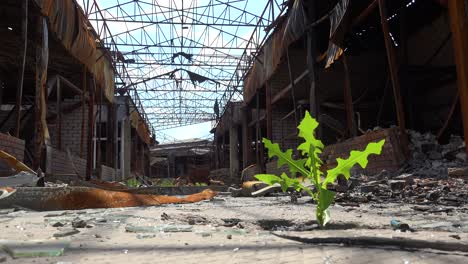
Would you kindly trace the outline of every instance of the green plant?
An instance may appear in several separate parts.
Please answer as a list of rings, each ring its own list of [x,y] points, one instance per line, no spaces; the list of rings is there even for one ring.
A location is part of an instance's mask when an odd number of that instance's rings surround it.
[[[129,187],[135,187],[135,188],[139,186],[139,184],[138,180],[134,179],[136,178],[133,178],[129,179],[126,181],[126,185]]]
[[[162,181],[157,185],[160,187],[174,187],[175,185],[173,180],[171,179],[162,179]]]
[[[202,182],[200,183],[201,182],[197,182],[196,181],[195,186],[209,186],[207,184]]]
[[[330,221],[330,215],[329,206],[334,202],[335,193],[327,189],[327,185],[334,183],[339,175],[343,175],[348,180],[350,176],[350,171],[353,166],[359,164],[363,169],[367,166],[369,154],[380,154],[385,140],[368,144],[364,151],[351,151],[349,158],[345,159],[338,158],[336,167],[327,171],[325,177],[320,169],[323,163],[319,156],[324,147],[323,143],[315,137],[315,130],[319,124],[307,111],[305,116],[298,127],[299,131],[299,136],[305,141],[296,148],[305,158],[301,159],[292,159],[293,150],[289,149],[283,152],[277,143],[273,143],[269,140],[263,137],[263,142],[268,151],[268,157],[271,158],[275,156],[278,158],[277,162],[278,168],[284,165],[288,165],[291,178],[285,172],[279,176],[268,174],[259,174],[254,177],[267,184],[272,185],[277,183],[281,185],[282,192],[285,192],[291,187],[298,191],[304,190],[317,202],[316,213],[317,222],[320,226],[324,226]],[[315,188],[311,189],[303,185],[300,180],[296,177],[297,173],[308,179],[312,182]]]

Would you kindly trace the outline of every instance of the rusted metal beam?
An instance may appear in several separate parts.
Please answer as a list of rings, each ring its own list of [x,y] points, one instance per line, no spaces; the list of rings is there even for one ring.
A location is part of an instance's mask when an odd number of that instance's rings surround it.
[[[352,27],[355,27],[360,25],[364,22],[375,9],[378,5],[379,4],[379,0],[373,0],[366,9],[363,10],[352,22]]]
[[[397,118],[400,132],[400,137],[402,149],[407,158],[409,154],[408,137],[406,132],[406,128],[404,108],[401,92],[400,85],[398,67],[395,51],[392,45],[392,42],[390,38],[390,31],[387,18],[386,0],[379,0],[379,8],[381,20],[381,24],[383,33],[390,73],[390,78],[392,82],[393,90],[394,94],[395,106],[397,114]]]
[[[271,100],[271,104],[275,104],[276,103],[282,98],[290,92],[292,88],[292,84],[290,82],[288,85],[277,93],[276,94]],[[305,70],[302,74],[297,77],[294,81],[295,84],[299,83],[305,77],[309,74],[309,70]]]
[[[463,121],[465,145],[465,149],[468,155],[468,143],[467,145],[468,138],[468,3],[464,0],[452,0],[448,2],[448,10],[450,18],[450,23],[452,34],[452,41],[454,49],[455,59],[457,70],[457,79],[458,91]]]
[[[437,139],[440,139],[446,128],[447,128],[450,121],[452,117],[457,105],[459,101],[459,95],[458,91],[457,91],[450,108],[446,118],[445,117],[444,123],[440,129],[437,134]]]
[[[37,26],[37,31],[38,39],[36,43],[35,82],[35,130],[33,164],[32,170],[36,170],[41,166],[43,149],[47,132],[45,131],[47,128],[45,124],[46,112],[45,95],[46,97],[46,85],[49,49],[48,40],[48,29],[46,19],[39,15]]]
[[[260,151],[259,149],[261,144],[259,143],[261,139],[260,128],[260,105],[259,107],[260,101],[259,93],[257,90],[256,97],[256,121],[255,125],[256,134],[255,138],[256,154],[256,160],[257,164],[261,165],[262,163],[260,156]]]
[[[344,101],[347,123],[347,132],[350,136],[355,137],[357,134],[355,122],[354,117],[354,111],[352,95],[351,81],[349,69],[347,59],[345,54],[343,54],[342,59],[343,64],[344,68],[345,77],[344,92]]]
[[[86,66],[83,66],[83,71],[82,78],[83,76],[82,83],[82,94],[81,98],[82,102],[82,113],[81,132],[80,151],[80,158],[83,158],[84,154],[84,150],[86,127],[86,110],[85,108],[86,100],[85,96],[87,91],[87,73]]]
[[[87,181],[91,180],[91,177],[93,169],[93,145],[94,123],[94,100],[95,86],[93,83],[89,88],[89,97],[88,118],[88,130],[87,151],[87,160],[86,179]]]
[[[28,35],[28,4],[29,0],[23,0],[22,7],[22,13],[23,11],[22,20],[22,37],[23,43],[21,51],[21,60],[19,70],[18,82],[17,86],[16,107],[16,124],[15,137],[19,138],[21,127],[21,110],[23,91],[24,73],[25,69],[27,49]]]
[[[307,71],[310,83],[309,90],[309,112],[314,118],[318,118],[319,112],[319,105],[317,101],[317,93],[316,84],[317,86],[316,61],[317,50],[316,43],[317,40],[316,35],[316,28],[311,28],[307,33],[306,43],[307,53]],[[314,22],[317,18],[317,5],[316,1],[310,2],[309,8],[312,10],[309,10],[310,19]],[[321,129],[319,127],[317,135],[320,136]]]
[[[56,82],[56,110],[57,114],[56,127],[56,133],[57,145],[57,149],[60,150],[62,149],[61,142],[61,138],[62,128],[61,130],[62,124],[62,117],[61,98],[61,84],[59,79],[57,77]]]
[[[272,137],[272,125],[273,127],[272,120],[272,100],[271,87],[268,81],[267,81],[265,86],[266,98],[266,113],[267,133],[267,138],[271,139]]]
[[[56,76],[60,81],[60,82],[69,88],[75,93],[79,95],[80,95],[84,92],[83,91],[71,82],[69,81],[65,78],[62,76],[58,75]]]
[[[106,136],[107,140],[106,141],[107,148],[106,155],[106,159],[107,165],[113,168],[114,168],[114,161],[113,157],[117,154],[115,153],[114,152],[114,133],[113,135],[114,129],[114,115],[115,113],[114,108],[114,104],[110,103],[107,103],[107,118],[106,129],[107,133]]]
[[[253,153],[251,144],[252,140],[252,139],[250,131],[251,130],[248,124],[249,122],[249,112],[250,108],[246,106],[246,107],[242,108],[242,142],[243,164],[243,168],[245,168],[250,165],[251,165]]]

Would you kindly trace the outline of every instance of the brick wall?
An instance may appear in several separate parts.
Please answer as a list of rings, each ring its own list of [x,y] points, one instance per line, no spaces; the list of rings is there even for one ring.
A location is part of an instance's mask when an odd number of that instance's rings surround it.
[[[62,138],[62,149],[69,148],[72,153],[78,156],[80,155],[81,140],[82,110],[83,106],[80,106],[70,112],[64,113],[62,111],[62,130],[61,134]],[[49,121],[48,126],[51,138],[51,142],[54,147],[57,147],[56,126],[56,119],[52,119],[54,120]],[[84,121],[86,126],[84,135],[85,143],[83,146],[83,154],[86,155],[87,151],[87,144],[88,120],[88,106],[87,103],[84,107],[85,109],[85,117]],[[81,101],[81,97],[76,97],[74,98],[69,98],[65,99],[62,103],[62,110]],[[49,101],[48,109],[55,112],[56,105]]]
[[[280,106],[282,107],[274,107],[272,110],[272,124],[273,122],[272,131],[272,139],[271,139],[274,143],[278,143],[283,150],[290,149],[288,148],[295,149],[297,146],[297,134],[298,132],[296,127],[296,123],[294,119],[294,115],[290,115],[287,119],[281,120],[284,117],[292,110],[286,107]]]
[[[24,161],[24,155],[25,143],[23,140],[1,133],[0,134],[0,150],[4,151],[15,157],[18,160],[22,162]]]
[[[390,129],[385,129],[374,131],[338,144],[330,145],[325,148],[322,154],[322,159],[328,164],[327,168],[332,168],[337,165],[335,161],[337,157],[344,158],[348,158],[351,150],[363,150],[369,142],[375,142],[384,139],[386,140],[381,155],[373,155],[369,156],[369,162],[367,168],[364,170],[356,170],[370,175],[378,173],[384,169],[388,171],[397,171],[404,162],[404,157],[401,150],[399,140],[397,128],[392,128]]]
[[[11,110],[0,110],[0,122],[3,122],[5,119],[6,121],[1,128],[0,126],[0,132],[5,133],[9,132],[13,132],[15,128],[15,114],[13,114],[8,118],[10,119],[6,120],[10,111]]]
[[[75,174],[75,171],[71,162],[68,157],[68,153],[52,148],[48,148],[48,152],[50,151],[47,156],[47,163],[48,168],[45,170],[49,173],[58,174]],[[86,174],[86,160],[78,157],[72,154],[72,159],[75,166],[80,176],[84,177]]]
[[[367,168],[363,171],[358,165],[353,169],[357,172],[361,172],[368,175],[377,174],[383,170],[392,171],[398,170],[405,160],[399,144],[398,130],[394,128],[375,131],[369,133],[337,144],[326,146],[321,156],[326,165],[324,169],[328,170],[336,166],[336,158],[348,158],[351,150],[363,150],[368,143],[379,141],[382,139],[386,139],[381,155],[373,155],[369,156],[369,162]],[[284,172],[290,175],[287,165],[277,168],[277,162],[275,160],[266,164],[266,173],[278,175]]]

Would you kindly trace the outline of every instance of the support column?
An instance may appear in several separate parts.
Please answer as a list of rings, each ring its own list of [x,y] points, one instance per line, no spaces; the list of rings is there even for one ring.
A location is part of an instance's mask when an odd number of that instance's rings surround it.
[[[455,60],[457,68],[457,80],[458,90],[463,121],[465,145],[465,150],[468,155],[468,80],[468,5],[467,1],[461,0],[448,0],[448,6],[452,35],[452,41],[454,48]]]
[[[62,126],[62,118],[61,99],[61,83],[59,78],[57,78],[56,81],[56,110],[57,114],[56,123],[56,137],[57,145],[56,145],[58,150],[62,150],[62,142],[61,138]]]
[[[89,87],[89,98],[88,119],[88,128],[87,149],[87,165],[86,180],[90,181],[93,170],[93,161],[94,155],[93,148],[94,122],[94,106],[95,86],[93,82]]]
[[[45,100],[47,73],[49,52],[48,45],[48,29],[46,20],[44,17],[40,16],[38,20],[37,27],[38,41],[37,39],[36,54],[35,77],[35,140],[34,138],[35,145],[33,163],[33,170],[37,170],[41,166],[43,150],[46,138],[49,138],[46,122],[46,104]]]
[[[106,104],[107,112],[106,133],[106,139],[107,137],[106,143],[107,147],[106,156],[106,162],[109,167],[114,168],[116,167],[116,164],[114,164],[114,158],[116,155],[114,148],[116,139],[114,136],[114,131],[115,133],[114,126],[115,122],[114,121],[115,114],[114,107],[115,105],[112,103],[108,103]]]
[[[19,71],[17,90],[16,105],[16,124],[15,137],[19,138],[20,134],[21,126],[20,122],[21,120],[21,111],[23,91],[24,72],[25,68],[27,48],[28,36],[28,4],[29,0],[23,0],[22,7],[22,14],[23,12],[22,21],[22,36],[23,44],[21,52],[21,59]]]
[[[229,147],[230,153],[229,152],[230,164],[230,175],[231,179],[238,179],[239,177],[239,165],[238,144],[238,130],[236,125],[231,125],[229,131],[229,143],[230,149]]]
[[[314,118],[318,119],[318,111],[319,107],[317,103],[316,85],[317,81],[315,60],[316,56],[316,38],[315,29],[313,26],[307,33],[307,64],[308,72],[310,83],[309,97],[310,113]],[[315,6],[317,4],[311,3],[311,9],[309,13],[311,21],[315,21],[316,17],[316,13]]]
[[[86,109],[85,111],[86,106],[86,102],[87,84],[87,73],[86,66],[83,66],[82,83],[82,97],[81,95],[82,104],[81,108],[82,108],[81,129],[80,153],[80,158],[84,158],[84,149],[86,130]]]
[[[265,86],[266,98],[266,115],[267,121],[266,119],[267,125],[267,138],[271,140],[272,138],[272,106],[271,102],[272,100],[271,91],[271,87],[269,83],[269,81],[267,81]],[[293,86],[292,91],[294,88]]]
[[[406,131],[406,126],[404,109],[400,86],[398,69],[398,65],[396,59],[396,55],[390,37],[389,27],[387,18],[386,1],[384,0],[379,0],[379,8],[381,20],[382,30],[385,42],[390,74],[390,77],[392,81],[393,90],[394,94],[395,105],[400,133],[400,137],[402,149],[405,156],[408,157],[409,153],[408,143],[408,139]]]
[[[252,163],[254,154],[251,147],[252,137],[251,133],[249,133],[250,130],[248,125],[249,121],[249,109],[247,105],[246,107],[242,108],[242,116],[241,114],[242,122],[242,148],[244,169]]]
[[[215,129],[214,134],[214,163],[215,169],[219,169],[219,138],[217,133]]]
[[[354,112],[353,101],[352,96],[351,81],[347,59],[345,54],[342,55],[342,60],[344,68],[345,74],[344,96],[344,98],[346,115],[347,123],[347,132],[349,136],[354,137],[357,135],[356,127],[354,117]]]

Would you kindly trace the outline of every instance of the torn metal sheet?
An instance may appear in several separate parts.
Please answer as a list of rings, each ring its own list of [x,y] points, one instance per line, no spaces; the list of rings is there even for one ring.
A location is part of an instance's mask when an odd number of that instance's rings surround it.
[[[244,81],[244,92],[243,90],[244,101],[248,103],[253,99],[257,89],[261,88],[268,79],[270,79],[280,63],[282,57],[289,45],[300,38],[304,33],[309,22],[305,14],[305,11],[303,5],[303,0],[297,0],[290,9],[286,19],[279,24],[274,32],[265,43],[252,66]]]
[[[132,127],[134,127],[136,130],[141,140],[147,144],[150,144],[151,139],[150,136],[150,131],[148,126],[146,123],[137,111],[133,111],[130,115],[130,119]]]
[[[68,52],[74,57],[86,66],[89,72],[93,74],[99,87],[104,90],[105,97],[112,103],[114,95],[114,70],[112,64],[112,60],[109,54],[98,47],[100,41],[98,36],[93,30],[83,12],[76,1],[48,0],[35,0],[36,4],[41,8],[41,13],[48,18],[50,29]]]
[[[338,33],[343,32],[338,29],[343,26],[343,23],[347,20],[343,18],[345,18],[348,13],[349,0],[342,0],[338,2],[330,16],[330,39],[328,48],[327,53],[327,59],[325,68],[330,67],[333,62],[339,59],[343,52],[343,51],[337,44],[339,37],[337,37]]]

